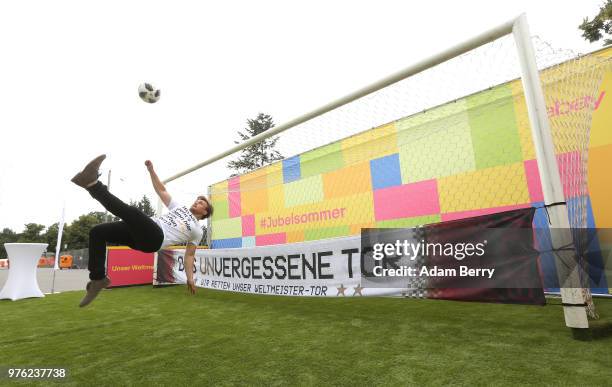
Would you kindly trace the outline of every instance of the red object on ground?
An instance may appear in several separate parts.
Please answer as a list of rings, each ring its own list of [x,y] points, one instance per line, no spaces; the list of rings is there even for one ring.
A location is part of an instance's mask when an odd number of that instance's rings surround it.
[[[154,253],[145,253],[125,247],[121,246],[119,247],[108,247],[107,262],[107,275],[111,281],[111,287],[135,285],[152,284],[153,280]]]

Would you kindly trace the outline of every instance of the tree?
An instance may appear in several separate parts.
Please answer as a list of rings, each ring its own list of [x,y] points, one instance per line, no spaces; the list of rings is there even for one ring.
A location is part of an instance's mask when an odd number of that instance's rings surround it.
[[[105,219],[105,214],[102,212],[91,212],[85,215],[82,215],[71,223],[65,232],[65,236],[63,244],[68,244],[70,249],[79,249],[88,247],[89,233],[92,227],[98,224],[104,223]]]
[[[34,223],[27,223],[22,233],[17,233],[8,228],[4,228],[0,233],[0,259],[8,258],[6,252],[3,246],[4,243],[12,243],[16,242],[27,243],[48,243],[47,251],[51,252],[55,252],[59,230],[59,223],[56,222],[47,228],[43,225]],[[91,212],[81,216],[70,224],[65,224],[62,236],[62,249],[65,244],[71,249],[79,249],[88,247],[89,237],[89,233],[92,227],[98,224],[104,223],[106,219],[105,213],[101,212]],[[154,216],[155,212],[148,197],[145,195],[137,202],[130,202],[130,204],[136,207],[149,216]]]
[[[19,235],[15,232],[12,230],[8,228],[4,228],[0,233],[0,259],[6,259],[7,255],[6,251],[4,247],[4,243],[13,243],[18,241]]]
[[[150,201],[146,195],[143,195],[142,199],[140,201],[132,203],[132,202],[129,204],[136,207],[150,217],[155,215],[155,211],[152,206]]]
[[[274,148],[279,137],[272,137],[245,148],[241,151],[241,155],[238,159],[228,162],[227,166],[239,174],[245,173],[261,167],[275,161],[282,160],[283,156]],[[241,141],[245,141],[274,127],[272,116],[260,112],[255,119],[247,119],[247,128],[244,128],[244,132],[238,131]],[[235,141],[237,145],[240,141]]]
[[[33,223],[25,224],[25,228],[23,232],[19,236],[17,242],[24,243],[45,243],[44,236],[40,233],[45,229],[44,225]]]
[[[598,14],[591,20],[585,17],[579,29],[583,31],[582,36],[590,42],[598,41],[602,38],[604,33],[610,35],[612,32],[612,0],[606,0],[605,4],[601,6]],[[604,39],[604,46],[612,44],[612,39]]]
[[[59,223],[56,222],[47,228],[47,229],[43,235],[44,242],[48,243],[47,252],[55,252],[59,230]],[[66,230],[66,226],[63,231],[63,235],[62,239],[65,240]]]
[[[147,196],[143,194],[143,197],[138,201],[130,200],[129,205],[137,208],[150,217],[155,216],[156,212]],[[122,219],[114,215],[110,214],[111,218],[110,219],[115,222]]]

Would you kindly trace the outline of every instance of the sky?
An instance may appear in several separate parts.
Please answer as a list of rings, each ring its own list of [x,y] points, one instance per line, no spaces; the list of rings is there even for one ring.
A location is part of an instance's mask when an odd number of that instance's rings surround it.
[[[601,48],[601,42],[586,43],[577,27],[585,17],[594,17],[604,0],[424,1],[354,1],[336,0],[282,1],[136,1],[8,0],[0,4],[0,225],[21,232],[26,223],[49,225],[59,221],[64,207],[66,223],[87,212],[105,210],[69,179],[91,159],[101,153],[108,155],[100,173],[105,184],[110,170],[111,191],[126,201],[139,199],[144,195],[157,200],[143,162],[150,158],[162,180],[232,147],[246,120],[262,112],[270,114],[279,125],[525,12],[532,34],[559,48],[585,53]],[[161,101],[148,105],[138,98],[137,86],[146,80],[163,90]],[[192,180],[168,183],[168,190],[184,199],[206,189]]]

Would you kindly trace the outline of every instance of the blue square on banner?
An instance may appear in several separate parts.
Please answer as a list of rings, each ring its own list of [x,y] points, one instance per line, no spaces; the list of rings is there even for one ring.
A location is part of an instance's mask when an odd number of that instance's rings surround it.
[[[236,238],[221,239],[213,240],[212,243],[212,247],[213,249],[224,248],[237,248],[242,247],[242,239],[243,238],[240,237]]]
[[[283,177],[284,183],[287,183],[298,180],[301,178],[300,158],[299,155],[284,160],[282,161],[283,165]]]
[[[544,207],[544,202],[534,202],[531,206],[536,208],[533,223],[535,234],[535,248],[543,253],[540,254],[540,260],[542,272],[542,278],[545,291],[556,292],[560,291],[554,254],[551,252],[552,248],[548,216]]]
[[[536,202],[531,205],[537,208],[534,219],[534,226],[536,234],[536,247],[539,251],[543,251],[540,262],[542,267],[544,286],[546,291],[558,292],[560,290],[557,274],[556,261],[554,255],[551,251],[552,245],[550,240],[549,221],[545,208],[538,208],[544,206],[544,202]],[[598,239],[596,234],[595,223],[591,205],[589,197],[586,202],[587,220],[587,227],[584,237],[588,242],[585,253],[588,264],[588,274],[591,291],[596,294],[608,294],[608,285],[605,274],[604,268],[604,264]],[[578,202],[583,198],[571,198],[567,200],[570,219],[580,215],[576,212],[583,205]]]
[[[371,160],[370,163],[370,168],[373,190],[389,187],[402,185],[399,157],[397,153],[391,155]]]
[[[601,294],[608,294],[608,284],[604,268],[605,266],[595,222],[594,216],[591,204],[590,197],[586,197],[587,228],[583,237],[589,243],[586,247],[586,260],[588,263],[588,274],[592,293]],[[584,203],[581,203],[582,197],[568,199],[568,205],[570,209],[570,218],[579,216],[578,210],[583,207]]]

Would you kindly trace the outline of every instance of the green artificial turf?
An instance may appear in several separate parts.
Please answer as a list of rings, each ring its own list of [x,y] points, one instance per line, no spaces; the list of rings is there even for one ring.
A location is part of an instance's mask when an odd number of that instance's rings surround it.
[[[612,380],[612,334],[609,323],[612,316],[612,300],[596,300],[602,318],[597,324],[596,338],[591,341],[574,341],[569,329],[565,328],[558,300],[545,307],[388,298],[299,298],[249,295],[200,289],[196,296],[189,296],[183,286],[166,288],[136,287],[104,291],[96,301],[84,310],[77,307],[83,292],[69,292],[38,299],[0,302],[0,366],[68,367],[69,377],[62,385],[219,385],[449,385],[609,385]],[[14,385],[26,383],[5,380],[0,383]]]

